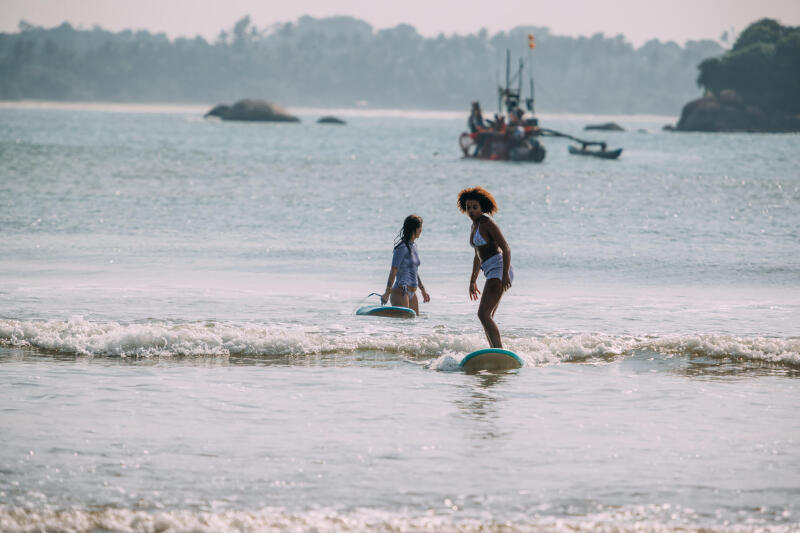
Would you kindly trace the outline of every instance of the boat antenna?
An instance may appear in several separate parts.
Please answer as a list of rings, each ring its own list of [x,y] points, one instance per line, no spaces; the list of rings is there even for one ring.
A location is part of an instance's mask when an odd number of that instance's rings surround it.
[[[506,82],[505,86],[507,90],[510,86],[510,49],[507,49],[506,74]]]
[[[536,47],[534,34],[530,33],[528,36],[528,58],[530,89],[530,97],[526,101],[526,106],[528,110],[532,113],[534,113],[534,91],[533,68],[531,52]]]

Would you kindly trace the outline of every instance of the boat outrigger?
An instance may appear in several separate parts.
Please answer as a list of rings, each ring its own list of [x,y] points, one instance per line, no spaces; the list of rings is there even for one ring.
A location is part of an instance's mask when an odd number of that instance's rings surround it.
[[[478,102],[473,102],[469,124],[471,131],[462,133],[459,138],[459,143],[465,158],[541,162],[546,157],[546,150],[539,138],[544,137],[563,137],[579,143],[581,147],[569,146],[568,153],[578,155],[586,155],[615,160],[621,153],[623,149],[607,150],[605,142],[580,139],[568,134],[541,127],[534,113],[534,86],[532,72],[530,76],[530,97],[525,99],[528,116],[520,106],[524,62],[520,58],[518,72],[512,78],[510,69],[511,59],[510,50],[506,51],[506,86],[498,86],[498,110],[493,119],[484,121]],[[535,45],[532,33],[529,37],[529,49],[533,49]],[[598,146],[599,150],[588,149],[592,146]],[[511,88],[516,81],[517,87]]]
[[[569,153],[575,155],[585,155],[608,159],[614,159],[618,158],[622,151],[622,147],[614,150],[606,150],[605,143],[601,143],[601,150],[589,150],[585,145],[580,148],[571,145],[567,147]]]

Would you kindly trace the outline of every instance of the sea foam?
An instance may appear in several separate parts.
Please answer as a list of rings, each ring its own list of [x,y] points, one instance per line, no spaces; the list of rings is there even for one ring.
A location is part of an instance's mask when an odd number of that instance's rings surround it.
[[[414,514],[363,508],[344,513],[332,509],[322,508],[301,512],[292,512],[278,508],[219,512],[165,511],[153,513],[137,510],[110,508],[93,511],[75,509],[62,511],[36,510],[0,506],[0,528],[10,533],[37,531],[79,532],[102,531],[122,531],[131,533],[186,532],[198,533],[275,531],[292,532],[318,531],[345,532],[365,531],[388,532],[408,531],[536,533],[576,532],[611,533],[641,532],[658,533],[676,532],[689,533],[738,533],[742,532],[785,533],[798,531],[798,524],[764,523],[773,516],[762,517],[755,523],[752,519],[744,524],[728,523],[723,526],[700,526],[701,518],[693,509],[667,505],[640,505],[603,509],[585,516],[543,516],[538,513],[516,520],[505,520],[489,516],[482,519],[458,518],[450,514],[439,514],[431,511]]]
[[[74,317],[68,320],[30,320],[0,319],[0,344],[11,347],[27,347],[49,352],[87,356],[111,356],[136,358],[210,356],[226,357],[301,358],[308,356],[343,355],[361,353],[378,353],[424,362],[427,367],[439,370],[452,370],[466,353],[485,347],[485,336],[475,332],[443,332],[434,330],[411,335],[402,330],[350,331],[346,328],[323,329],[306,327],[296,324],[269,324],[204,321],[198,322],[151,321],[139,323],[100,322]],[[613,360],[643,351],[653,352],[667,356],[695,357],[768,363],[800,368],[800,338],[739,337],[715,334],[696,334],[665,336],[649,335],[613,335],[602,333],[557,333],[525,337],[509,335],[504,336],[505,347],[518,353],[529,366],[569,362]]]

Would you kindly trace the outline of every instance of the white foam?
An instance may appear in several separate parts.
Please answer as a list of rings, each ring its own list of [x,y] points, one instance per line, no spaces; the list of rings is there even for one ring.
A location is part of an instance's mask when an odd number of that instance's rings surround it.
[[[151,513],[143,511],[113,508],[93,511],[75,509],[62,511],[25,509],[0,506],[0,530],[9,533],[44,531],[70,532],[111,531],[138,533],[171,532],[210,533],[272,531],[294,532],[317,531],[342,532],[365,531],[388,532],[406,531],[469,532],[538,532],[542,533],[575,532],[623,533],[628,532],[713,532],[736,533],[747,531],[770,533],[798,532],[798,524],[753,523],[752,519],[744,524],[700,525],[698,515],[693,510],[667,505],[641,505],[603,509],[590,515],[565,517],[532,515],[516,521],[489,516],[481,519],[459,518],[430,511],[414,514],[361,508],[348,513],[324,508],[301,512],[290,512],[275,507],[249,511],[197,512],[181,510]]]
[[[800,367],[800,338],[739,337],[724,335],[689,335],[667,337],[648,342],[643,346],[650,347],[653,351],[688,356],[701,356],[724,359],[758,361]]]
[[[459,364],[463,357],[456,354],[448,353],[440,356],[428,363],[428,368],[441,371],[450,372],[459,370]]]
[[[507,339],[507,348],[522,356],[527,364],[533,365],[557,362],[580,361],[592,358],[605,358],[622,355],[635,349],[640,342],[634,337],[626,336],[614,337],[603,334],[568,334],[516,339]]]
[[[374,352],[418,360],[432,359],[426,366],[432,369],[450,371],[464,355],[485,346],[485,337],[480,333],[431,331],[410,335],[404,330],[353,330],[340,326],[326,331],[293,324],[271,324],[208,322],[185,323],[161,321],[128,324],[88,321],[80,316],[65,320],[44,321],[0,319],[0,344],[16,347],[30,347],[53,352],[95,356],[143,357],[212,356],[296,357]],[[522,337],[504,336],[504,346],[520,355],[528,366],[600,359],[612,359],[644,350],[670,355],[752,361],[800,367],[800,338],[741,337],[720,335],[641,336],[569,333]]]

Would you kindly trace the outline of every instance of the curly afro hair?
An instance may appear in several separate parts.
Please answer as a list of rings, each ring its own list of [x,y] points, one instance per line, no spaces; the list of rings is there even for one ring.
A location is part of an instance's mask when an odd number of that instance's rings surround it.
[[[483,212],[491,214],[495,213],[498,209],[495,199],[488,191],[481,187],[474,187],[470,188],[466,188],[459,192],[458,197],[458,207],[461,212],[466,212],[466,204],[467,200],[477,200],[479,203]]]

